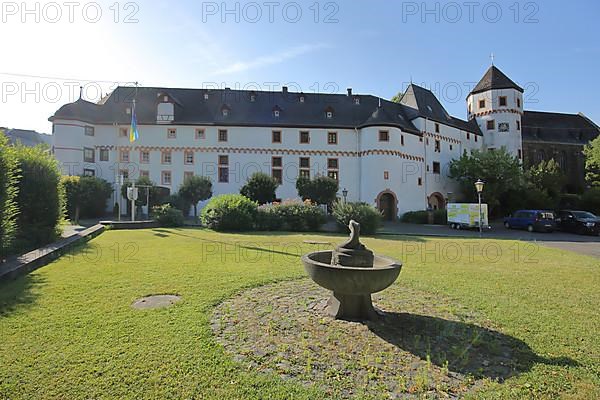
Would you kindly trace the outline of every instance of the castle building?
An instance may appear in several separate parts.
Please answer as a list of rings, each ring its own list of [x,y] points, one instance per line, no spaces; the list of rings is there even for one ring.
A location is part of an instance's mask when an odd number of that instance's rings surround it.
[[[114,183],[119,174],[130,180],[146,175],[156,184],[175,193],[187,177],[195,174],[212,178],[214,194],[237,193],[252,173],[260,171],[270,174],[281,183],[276,195],[282,199],[297,198],[296,181],[299,176],[327,175],[339,181],[341,191],[346,188],[348,201],[362,201],[377,206],[390,221],[409,211],[443,208],[449,197],[458,198],[458,185],[446,175],[450,161],[474,150],[492,151],[504,147],[512,154],[527,163],[532,146],[547,146],[532,138],[533,124],[541,124],[535,114],[523,110],[523,90],[495,67],[491,67],[467,99],[468,120],[452,117],[430,90],[411,83],[398,103],[348,90],[347,94],[299,93],[283,88],[279,92],[141,87],[120,87],[96,104],[81,99],[60,108],[50,119],[53,125],[53,151],[68,175],[96,175]],[[575,137],[581,142],[569,143],[570,154],[581,150],[581,143],[598,135],[600,131],[594,124],[594,130],[573,125],[574,133],[584,129],[585,134]],[[560,156],[563,138],[556,129],[552,135],[540,134],[548,129],[540,126],[538,133]],[[130,144],[128,133],[135,99],[139,139]],[[548,151],[543,157],[552,157],[555,153]],[[582,170],[573,173],[583,176]]]

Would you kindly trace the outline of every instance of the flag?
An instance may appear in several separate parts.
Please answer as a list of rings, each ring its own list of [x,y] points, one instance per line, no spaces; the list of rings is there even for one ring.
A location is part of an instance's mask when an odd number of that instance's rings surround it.
[[[132,112],[132,117],[130,130],[129,135],[129,139],[131,143],[132,143],[137,140],[139,136],[138,132],[136,115],[135,108],[135,103],[134,101]]]

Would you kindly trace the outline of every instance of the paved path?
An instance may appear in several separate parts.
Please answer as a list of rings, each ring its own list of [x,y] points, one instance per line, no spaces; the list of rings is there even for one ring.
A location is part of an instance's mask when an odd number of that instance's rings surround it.
[[[505,229],[501,223],[492,223],[492,229],[483,232],[482,238],[530,241],[537,242],[542,245],[580,253],[600,258],[600,237],[596,236],[587,236],[561,232],[547,233],[529,232],[522,230],[513,230]],[[475,238],[479,238],[479,231],[452,230],[448,226],[430,225],[422,225],[398,223],[385,223],[383,229],[378,233],[383,234],[389,234],[419,236],[446,237]]]

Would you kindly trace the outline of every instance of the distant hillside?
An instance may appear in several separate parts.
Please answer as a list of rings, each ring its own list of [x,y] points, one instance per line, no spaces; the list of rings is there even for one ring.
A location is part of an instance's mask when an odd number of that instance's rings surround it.
[[[50,146],[52,141],[52,136],[47,134],[39,133],[35,131],[29,130],[16,129],[0,128],[9,139],[12,144],[20,143],[25,146],[33,147],[39,144],[46,144]]]

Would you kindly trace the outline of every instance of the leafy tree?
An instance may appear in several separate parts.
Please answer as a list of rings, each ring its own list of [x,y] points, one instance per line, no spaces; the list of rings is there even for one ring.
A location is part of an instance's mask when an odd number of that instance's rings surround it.
[[[547,193],[548,196],[553,199],[558,199],[565,180],[565,176],[561,170],[559,165],[553,158],[547,161],[543,160],[537,165],[532,166],[525,174],[526,180],[539,190]]]
[[[65,190],[66,198],[66,206],[69,217],[75,221],[78,221],[80,216],[86,218],[101,217],[105,213],[107,200],[111,197],[112,191],[111,185],[106,181],[100,178],[84,176],[65,176],[61,178],[61,183]]]
[[[401,99],[402,99],[403,93],[401,92],[399,92],[391,98],[390,102],[400,103]]]
[[[16,201],[18,190],[17,182],[19,177],[19,173],[17,161],[14,153],[14,149],[8,144],[8,140],[0,130],[0,261],[7,256],[13,245],[17,230],[17,223],[18,209]]]
[[[81,176],[63,176],[60,182],[63,187],[65,192],[66,206],[67,216],[77,224],[79,220],[81,206],[83,202],[82,199],[83,199],[80,180],[81,180]]]
[[[58,162],[51,154],[47,146],[25,147],[20,145],[15,147],[15,152],[21,172],[21,176],[18,183],[18,191],[17,201],[20,212],[18,219],[18,239],[23,250],[47,244],[57,239],[60,235],[60,224],[64,215],[64,188],[60,185],[61,173]]]
[[[185,180],[179,191],[179,196],[187,202],[192,204],[194,208],[194,217],[197,217],[197,208],[198,202],[206,200],[212,197],[212,183],[210,178],[202,176],[192,176]]]
[[[592,186],[600,186],[600,136],[595,139],[588,145],[584,149],[584,153],[586,158],[586,162],[585,164],[587,173],[586,178]]]
[[[240,194],[248,198],[261,204],[271,203],[275,201],[276,197],[276,190],[279,185],[278,181],[265,173],[257,172],[252,175],[244,186],[240,189]]]
[[[453,160],[450,164],[449,177],[457,181],[466,199],[471,199],[475,200],[477,196],[474,184],[478,179],[484,180],[485,184],[483,197],[491,210],[499,206],[501,199],[507,192],[521,188],[523,184],[523,172],[517,158],[512,156],[503,148],[499,150],[483,152],[481,151],[474,151],[470,156],[466,152],[458,159]]]
[[[296,183],[296,187],[299,195],[304,201],[308,199],[317,204],[325,204],[330,205],[336,201],[339,188],[339,184],[337,180],[324,176],[318,176],[313,179],[303,177],[299,177]]]

